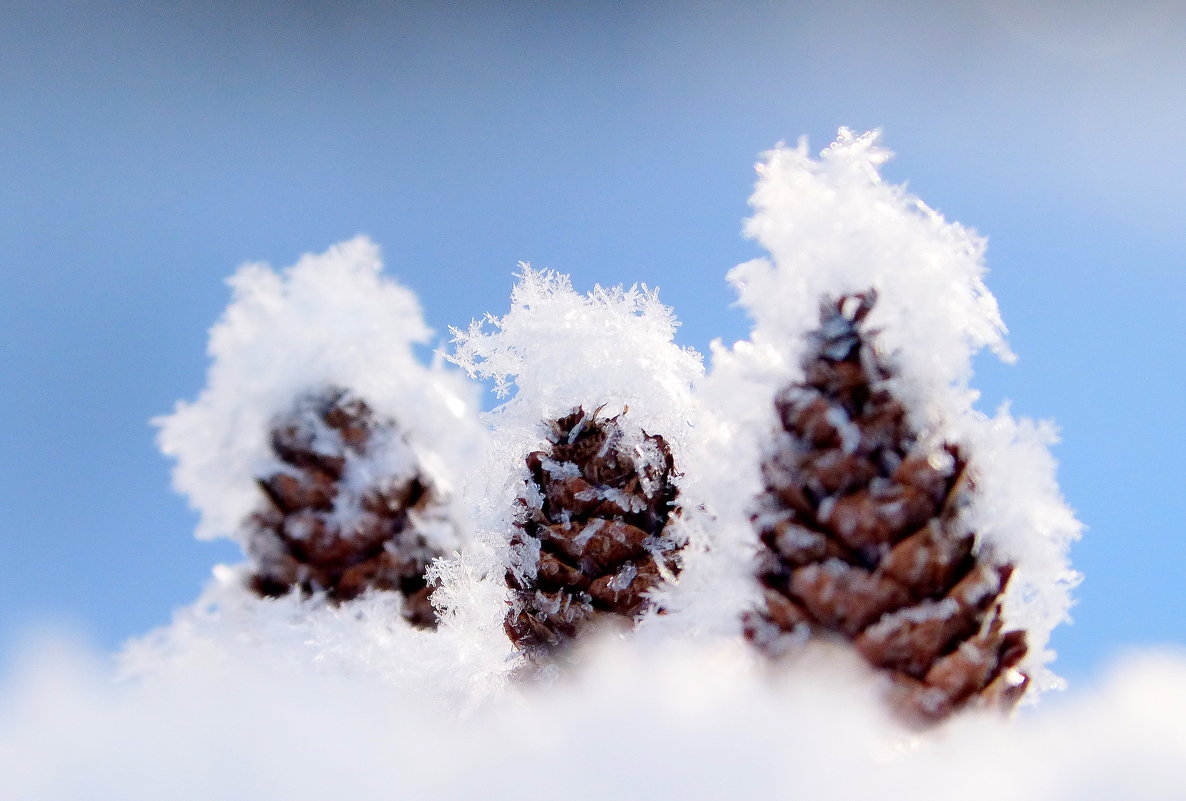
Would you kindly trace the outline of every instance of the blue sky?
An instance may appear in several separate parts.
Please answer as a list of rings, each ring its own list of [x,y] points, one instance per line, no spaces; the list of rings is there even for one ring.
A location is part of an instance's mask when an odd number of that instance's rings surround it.
[[[165,4],[5,3],[0,34],[0,537],[0,654],[8,655],[24,631],[49,623],[74,627],[106,649],[167,620],[172,609],[193,600],[214,562],[238,559],[234,546],[193,540],[194,517],[174,493],[147,421],[202,388],[206,331],[229,299],[223,280],[244,260],[280,265],[363,231],[384,246],[389,272],[418,293],[436,330],[505,309],[517,260],[570,273],[577,287],[640,281],[657,287],[683,320],[681,341],[703,350],[712,338],[738,339],[748,330],[723,273],[757,253],[739,234],[759,152],[805,134],[822,149],[840,126],[880,128],[897,156],[884,170],[934,207],[989,237],[989,278],[1021,361],[1009,367],[981,358],[976,381],[988,410],[1011,398],[1015,413],[1058,420],[1062,489],[1090,530],[1072,557],[1085,576],[1073,625],[1055,634],[1058,669],[1072,678],[1093,674],[1117,652],[1137,644],[1186,641],[1186,507],[1181,369],[1186,357],[1186,181],[1183,13],[1170,4],[1038,3],[692,3],[318,4],[213,2],[182,11]]]

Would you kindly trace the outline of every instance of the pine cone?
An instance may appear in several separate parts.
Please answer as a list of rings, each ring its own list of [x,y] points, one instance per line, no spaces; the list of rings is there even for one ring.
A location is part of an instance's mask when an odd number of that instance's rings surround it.
[[[305,593],[324,592],[331,602],[349,601],[369,589],[397,591],[405,595],[404,616],[417,627],[436,627],[436,616],[427,598],[433,589],[426,584],[425,569],[431,560],[440,555],[417,529],[418,522],[441,515],[440,500],[427,478],[417,471],[410,476],[372,477],[366,463],[384,448],[405,447],[394,421],[377,419],[369,406],[343,389],[333,388],[301,398],[293,412],[276,422],[271,432],[271,450],[287,466],[281,471],[257,480],[265,500],[247,522],[247,549],[255,570],[250,586],[261,596],[281,596],[296,588]]]
[[[876,301],[875,291],[824,303],[805,363],[805,381],[785,387],[774,400],[783,431],[763,465],[764,488],[753,521],[761,539],[757,575],[763,589],[764,608],[743,620],[746,637],[772,656],[813,635],[848,638],[865,659],[892,678],[894,704],[911,721],[936,722],[967,703],[1011,707],[1025,691],[1029,679],[1014,669],[1027,651],[1024,631],[1003,631],[999,599],[1013,566],[994,562],[962,520],[961,510],[973,489],[966,457],[954,444],[932,444],[910,426],[906,409],[885,386],[895,371],[879,355],[863,323]]]
[[[673,560],[680,545],[666,528],[676,511],[675,463],[664,437],[642,433],[641,444],[628,453],[619,421],[623,415],[602,419],[580,408],[550,424],[550,450],[531,452],[526,460],[530,475],[521,503],[526,510],[511,544],[511,562],[505,578],[514,593],[505,624],[506,633],[520,650],[538,662],[572,641],[585,626],[596,621],[630,621],[650,605],[645,593],[679,570]]]

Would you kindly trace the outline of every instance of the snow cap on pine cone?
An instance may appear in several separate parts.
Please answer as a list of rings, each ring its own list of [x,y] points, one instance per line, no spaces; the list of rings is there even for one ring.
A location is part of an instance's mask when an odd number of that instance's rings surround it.
[[[352,477],[364,482],[369,474],[423,473],[440,495],[450,499],[453,521],[463,527],[468,516],[458,502],[463,471],[481,450],[485,432],[478,422],[476,388],[437,358],[430,367],[419,363],[412,346],[428,343],[432,337],[414,293],[382,274],[379,247],[362,235],[317,254],[307,254],[280,272],[262,263],[246,263],[228,281],[233,293],[229,306],[210,332],[207,384],[195,402],[179,402],[172,414],[157,419],[161,451],[176,460],[172,481],[201,516],[196,535],[203,540],[227,535],[244,543],[244,521],[260,504],[257,479],[290,470],[272,446],[272,427],[311,394],[341,389],[364,401],[378,418],[395,420],[406,446],[372,449],[370,464],[358,465]],[[456,527],[436,526],[428,534],[443,551],[458,547]]]
[[[714,368],[706,383],[705,402],[718,422],[712,433],[727,456],[702,465],[723,540],[733,545],[754,541],[753,502],[765,489],[760,470],[779,425],[773,400],[789,384],[804,381],[804,364],[812,344],[809,334],[820,326],[821,304],[875,290],[877,299],[862,325],[876,334],[878,350],[895,369],[887,386],[906,409],[911,427],[934,441],[958,444],[972,462],[976,484],[963,518],[995,560],[1015,565],[1002,600],[1005,627],[1027,631],[1029,651],[1021,667],[1039,690],[1060,683],[1047,667],[1054,654],[1047,648],[1052,628],[1067,619],[1071,589],[1079,578],[1069,567],[1066,550],[1082,529],[1059,492],[1049,447],[1056,439],[1052,424],[1012,418],[1006,405],[990,418],[972,407],[978,393],[970,387],[972,357],[984,347],[1011,361],[996,301],[983,282],[985,241],[970,229],[948,221],[901,186],[883,181],[878,170],[891,154],[880,145],[878,131],[857,136],[842,127],[835,142],[814,159],[802,139],[795,147],[777,146],[757,165],[758,181],[750,203],[756,210],[744,228],[770,255],[735,267],[728,276],[754,323],[750,339],[727,348],[714,342]],[[751,575],[734,572],[730,580],[740,597],[747,586],[751,604],[758,604]]]
[[[479,523],[489,529],[509,521],[522,479],[526,477],[523,456],[545,445],[545,422],[563,417],[582,405],[590,411],[602,406],[602,416],[612,416],[627,409],[632,426],[664,437],[676,453],[687,447],[694,415],[693,385],[703,374],[701,356],[693,349],[673,343],[678,323],[672,310],[660,302],[657,291],[641,286],[603,288],[597,285],[586,295],[574,290],[567,275],[522,264],[507,315],[472,322],[467,330],[453,329],[455,346],[453,360],[475,378],[493,379],[496,396],[509,399],[487,415],[498,444],[490,449],[490,469],[484,472],[491,484],[478,498],[483,507]]]

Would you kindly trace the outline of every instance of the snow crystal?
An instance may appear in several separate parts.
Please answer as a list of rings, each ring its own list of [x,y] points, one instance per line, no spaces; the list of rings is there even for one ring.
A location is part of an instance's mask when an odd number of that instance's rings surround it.
[[[1058,441],[1053,423],[1012,418],[1006,404],[991,418],[972,412],[961,423],[958,436],[968,443],[976,485],[965,513],[968,521],[994,553],[1016,565],[1003,596],[1003,616],[1008,626],[1025,629],[1032,656],[1021,666],[1032,674],[1038,687],[1059,687],[1062,683],[1046,666],[1056,655],[1047,648],[1050,631],[1069,619],[1070,593],[1082,577],[1068,565],[1067,550],[1081,534],[1082,526],[1061,496],[1056,477],[1056,463],[1049,448]]]
[[[860,430],[851,420],[843,408],[839,406],[831,406],[826,413],[826,419],[837,431],[841,438],[841,448],[843,452],[849,454],[854,453],[860,444],[861,435]]]
[[[615,574],[608,584],[608,589],[615,592],[619,592],[627,589],[638,575],[637,567],[632,563],[628,562]]]
[[[569,461],[560,462],[544,456],[541,460],[541,468],[555,478],[579,478],[581,475],[580,467],[574,463]]]
[[[453,499],[456,520],[464,524],[466,512],[458,503],[463,469],[476,459],[485,435],[478,422],[476,390],[462,375],[437,361],[427,368],[413,355],[413,345],[429,342],[432,332],[424,323],[417,300],[410,291],[381,274],[379,249],[361,235],[317,255],[305,255],[294,265],[278,272],[263,264],[245,264],[229,280],[233,295],[229,306],[210,332],[208,384],[195,401],[178,403],[174,413],[157,419],[161,451],[175,459],[174,485],[200,514],[198,537],[238,536],[241,522],[260,502],[254,478],[285,469],[269,447],[269,429],[276,416],[290,412],[301,396],[330,387],[343,387],[364,400],[380,418],[395,419],[399,432],[369,448],[365,459],[352,459],[345,480],[359,488],[380,476],[403,476],[419,468],[442,494]],[[315,423],[315,447],[333,448],[332,433]],[[450,535],[436,545],[456,548],[456,535]]]
[[[612,487],[606,489],[604,494],[607,499],[625,512],[640,512],[646,508],[645,503],[637,496]],[[644,492],[650,495],[655,491],[654,482],[646,482],[646,475],[641,475]]]
[[[949,597],[936,601],[926,598],[918,605],[907,607],[891,613],[884,614],[880,619],[865,630],[865,636],[875,640],[882,639],[892,634],[903,623],[922,624],[932,620],[945,620],[953,618],[960,613],[960,604],[954,599]]]
[[[756,213],[746,223],[745,232],[770,252],[770,257],[739,265],[728,276],[755,322],[753,342],[779,351],[787,364],[798,365],[805,346],[804,334],[818,326],[819,300],[877,288],[878,298],[865,327],[880,330],[879,345],[901,371],[904,385],[915,388],[913,394],[927,402],[950,397],[953,387],[964,391],[971,373],[970,355],[986,346],[1005,358],[1012,358],[1004,339],[1005,330],[995,299],[983,283],[985,241],[973,231],[948,221],[900,186],[881,181],[878,169],[892,155],[880,145],[877,131],[857,136],[842,128],[837,140],[816,159],[810,157],[805,139],[794,148],[777,147],[757,167],[759,181],[750,202]]]
[[[602,518],[596,518],[587,523],[583,528],[580,533],[573,538],[573,545],[579,551],[584,549],[588,542],[603,529],[606,524],[606,520]]]

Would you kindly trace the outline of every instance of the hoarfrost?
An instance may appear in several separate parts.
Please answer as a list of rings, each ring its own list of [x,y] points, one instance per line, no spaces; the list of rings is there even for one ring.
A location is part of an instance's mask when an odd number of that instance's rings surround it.
[[[292,593],[278,598],[260,598],[247,588],[247,566],[219,566],[198,601],[176,612],[170,624],[127,644],[119,660],[120,676],[126,681],[149,685],[177,674],[207,669],[239,671],[271,677],[279,683],[296,685],[344,679],[383,686],[456,709],[466,709],[501,687],[505,645],[492,639],[463,638],[408,626],[401,615],[403,596],[398,593],[370,592],[341,605],[322,604],[319,598]]]
[[[572,462],[560,462],[547,457],[541,458],[541,468],[554,477],[559,478],[578,478],[582,475],[579,466]]]
[[[920,624],[933,620],[943,620],[953,618],[960,613],[960,605],[955,599],[945,598],[938,601],[926,599],[917,605],[886,614],[865,630],[866,636],[876,640],[890,635],[903,623]]]
[[[608,588],[612,591],[619,592],[627,589],[638,575],[637,567],[632,563],[626,563],[614,576],[608,584]]]
[[[861,435],[860,430],[849,418],[843,408],[834,405],[826,412],[826,418],[837,431],[841,438],[841,446],[843,453],[853,454],[860,445]]]
[[[587,543],[605,527],[606,520],[599,518],[591,521],[584,526],[579,534],[573,538],[573,546],[579,550],[583,550]]]

